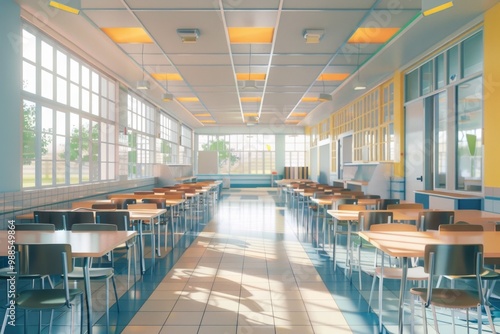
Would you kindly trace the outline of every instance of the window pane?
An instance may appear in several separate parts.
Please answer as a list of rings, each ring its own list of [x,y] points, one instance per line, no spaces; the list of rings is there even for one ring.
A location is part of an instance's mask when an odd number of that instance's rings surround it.
[[[433,90],[433,61],[429,61],[421,66],[420,68],[421,74],[421,95],[425,95],[430,94]]]
[[[23,52],[23,57],[33,62],[36,62],[36,37],[32,34],[25,30],[23,30],[23,46],[22,44]]]
[[[81,85],[85,88],[89,89],[90,87],[90,73],[89,68],[85,66],[81,66]]]
[[[67,77],[67,58],[66,54],[62,53],[61,51],[57,51],[56,53],[57,61],[57,74],[65,78]]]
[[[447,51],[448,65],[448,83],[452,83],[460,77],[459,74],[459,68],[458,55],[459,57],[458,50],[458,46],[453,47]]]
[[[461,84],[457,88],[457,159],[456,163],[457,169],[457,173],[456,188],[461,190],[478,191],[482,191],[482,129],[483,125],[482,120],[482,78],[480,77]]]
[[[46,98],[52,100],[53,98],[54,84],[53,79],[53,75],[50,73],[44,70],[42,70],[41,77],[41,95]]]
[[[463,41],[462,46],[463,76],[465,77],[469,76],[475,73],[481,72],[483,67],[483,42],[482,33],[478,33]]]
[[[447,96],[446,91],[434,96],[434,101],[435,133],[434,138],[435,148],[434,167],[435,173],[434,188],[446,188],[447,158],[447,127],[448,123],[447,114]]]
[[[36,94],[36,81],[37,83],[36,67],[33,65],[25,61],[23,61],[23,89],[27,92],[31,93]]]
[[[419,97],[419,93],[418,74],[418,70],[414,70],[406,75],[405,81],[406,87],[405,91],[406,99],[407,102]]]
[[[444,54],[440,54],[435,58],[436,74],[436,88],[438,89],[444,87],[446,84],[445,75],[444,58]]]
[[[64,104],[67,104],[67,94],[68,84],[66,80],[58,77],[57,80],[57,102]]]
[[[41,44],[41,65],[48,70],[52,71],[53,69],[53,47],[50,45],[42,41]]]
[[[70,78],[72,82],[79,84],[80,80],[80,68],[79,64],[76,60],[72,59],[70,59]]]

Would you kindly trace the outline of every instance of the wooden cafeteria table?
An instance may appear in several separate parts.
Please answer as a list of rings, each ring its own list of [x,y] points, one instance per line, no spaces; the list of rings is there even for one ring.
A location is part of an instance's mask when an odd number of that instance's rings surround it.
[[[72,249],[73,256],[83,258],[83,268],[85,287],[85,291],[87,310],[88,334],[92,333],[92,302],[89,271],[89,267],[90,259],[94,257],[101,257],[112,251],[113,249],[131,239],[138,233],[134,231],[91,231],[87,232],[61,231],[50,232],[42,231],[15,231],[15,244],[70,244]],[[8,231],[0,231],[0,245],[4,245],[0,249],[0,256],[7,256],[8,252]]]
[[[500,257],[500,242],[498,242],[498,233],[493,231],[475,232],[460,233],[454,232],[435,231],[415,232],[378,232],[360,231],[358,235],[388,255],[402,259],[402,276],[400,288],[398,315],[398,332],[403,334],[403,307],[404,293],[406,290],[406,285],[408,266],[408,259],[412,257],[423,257],[424,253],[425,245],[430,244],[483,244],[484,258],[496,258]]]

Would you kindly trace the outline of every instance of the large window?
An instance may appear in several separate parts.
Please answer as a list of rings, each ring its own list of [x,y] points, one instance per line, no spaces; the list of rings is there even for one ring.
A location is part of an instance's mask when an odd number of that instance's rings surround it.
[[[275,169],[275,135],[249,134],[245,135],[199,135],[198,139],[199,143],[198,151],[219,151],[219,174],[271,174]]]
[[[285,135],[285,167],[302,167],[308,165],[306,158],[306,153],[309,146],[308,141],[309,137],[305,135]]]
[[[154,130],[155,110],[152,106],[133,94],[129,94],[127,102],[128,138],[128,174],[129,178],[139,178],[153,175],[153,167],[155,155],[154,146]]]
[[[163,164],[172,164],[177,163],[177,158],[179,154],[178,135],[178,122],[173,119],[164,113],[162,111],[159,115],[160,120],[159,125],[160,132],[159,130],[160,137],[156,141],[156,162]]]
[[[179,163],[187,165],[191,164],[192,160],[192,130],[186,126],[182,125],[181,128],[181,142],[179,148]]]
[[[456,183],[456,188],[471,191],[481,191],[482,187],[482,131],[483,126],[482,117],[483,110],[482,109],[482,78],[480,77],[461,84],[457,86],[457,122],[456,140],[457,144],[456,163],[456,174],[457,178]]]
[[[22,32],[23,42],[22,46],[23,108],[23,188],[43,187],[76,184],[116,179],[116,158],[114,149],[116,141],[115,126],[115,118],[116,84],[93,67],[79,59],[56,42],[32,27],[26,24]]]
[[[482,152],[483,104],[483,82],[482,78],[483,58],[483,31],[477,31],[406,74],[405,78],[406,90],[406,101],[420,98],[433,99],[434,120],[433,125],[434,144],[425,147],[428,151],[432,149],[434,182],[432,188],[439,189],[474,191],[482,191],[482,171],[483,156]],[[448,100],[456,97],[453,104]],[[415,87],[421,87],[419,92]]]

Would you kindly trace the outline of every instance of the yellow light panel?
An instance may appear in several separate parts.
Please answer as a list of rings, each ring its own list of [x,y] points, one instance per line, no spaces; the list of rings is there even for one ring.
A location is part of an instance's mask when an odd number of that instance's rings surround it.
[[[259,102],[261,101],[261,97],[241,97],[240,100],[242,102]]]
[[[211,114],[207,113],[198,113],[193,115],[196,117],[211,117]]]
[[[295,112],[291,114],[291,117],[303,117],[307,116],[307,113],[303,112]]]
[[[298,120],[285,120],[285,124],[297,124],[301,121]]]
[[[160,81],[183,81],[183,78],[177,73],[151,73],[152,77]]]
[[[266,77],[266,74],[264,73],[237,73],[237,80],[240,81],[251,80],[260,81],[264,81]]]
[[[317,102],[319,101],[318,97],[303,97],[301,100],[301,102]]]
[[[113,27],[111,28],[101,28],[101,30],[111,38],[115,43],[122,44],[149,44],[153,42],[149,36],[143,28],[139,27]]]
[[[80,10],[76,8],[71,7],[55,1],[50,1],[49,4],[49,6],[65,11],[70,13],[78,15]]]
[[[244,113],[243,116],[246,117],[258,117],[258,113]]]
[[[443,4],[430,9],[423,12],[423,13],[424,16],[428,16],[436,13],[449,8],[453,6],[453,2],[451,1],[450,1]]]
[[[241,43],[248,44],[252,43],[257,44],[263,44],[272,43],[274,31],[274,27],[229,27],[228,31],[230,43],[235,44]]]
[[[208,124],[214,124],[217,122],[214,120],[200,120],[201,123]]]
[[[342,81],[346,79],[349,75],[349,73],[324,73],[323,75],[322,73],[318,79],[318,80],[323,81]]]
[[[377,27],[375,28],[358,28],[348,41],[348,43],[355,44],[379,44],[387,42],[390,38],[400,30],[400,28],[385,28]]]
[[[176,99],[178,100],[176,101],[183,102],[199,102],[199,99],[196,97],[180,97]]]

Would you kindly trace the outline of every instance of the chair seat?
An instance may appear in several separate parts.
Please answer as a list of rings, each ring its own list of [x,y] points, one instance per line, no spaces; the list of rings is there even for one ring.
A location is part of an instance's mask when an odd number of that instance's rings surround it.
[[[429,275],[425,273],[423,267],[413,267],[408,269],[407,274],[407,280],[427,280]],[[402,268],[383,267],[383,275],[384,279],[401,279],[402,275]],[[381,268],[377,267],[375,270],[375,274],[379,277],[381,276],[382,272]]]
[[[114,273],[114,272],[113,268],[89,268],[89,275],[90,279],[100,279],[98,278],[105,279],[110,278]],[[68,273],[68,279],[83,279],[84,275],[83,268],[81,267],[74,267],[74,270],[70,273]]]
[[[492,270],[487,270],[486,268],[481,274],[481,279],[484,280],[495,280],[500,278],[500,273],[497,272]],[[453,276],[447,275],[445,277],[451,280],[454,279],[476,279],[476,275]]]
[[[53,309],[67,306],[65,300],[65,289],[45,289],[43,290],[27,290],[20,293],[16,299],[16,305],[22,308],[35,309]],[[83,291],[79,289],[69,289],[69,295],[71,300],[83,294]]]
[[[447,308],[462,309],[467,308],[476,307],[480,304],[480,300],[477,295],[477,293],[473,291],[454,289],[448,289],[442,288],[436,289],[436,288],[432,290],[432,298],[431,302],[434,306]],[[426,300],[427,294],[427,288],[413,288],[409,291],[414,295],[419,296],[422,300]]]

